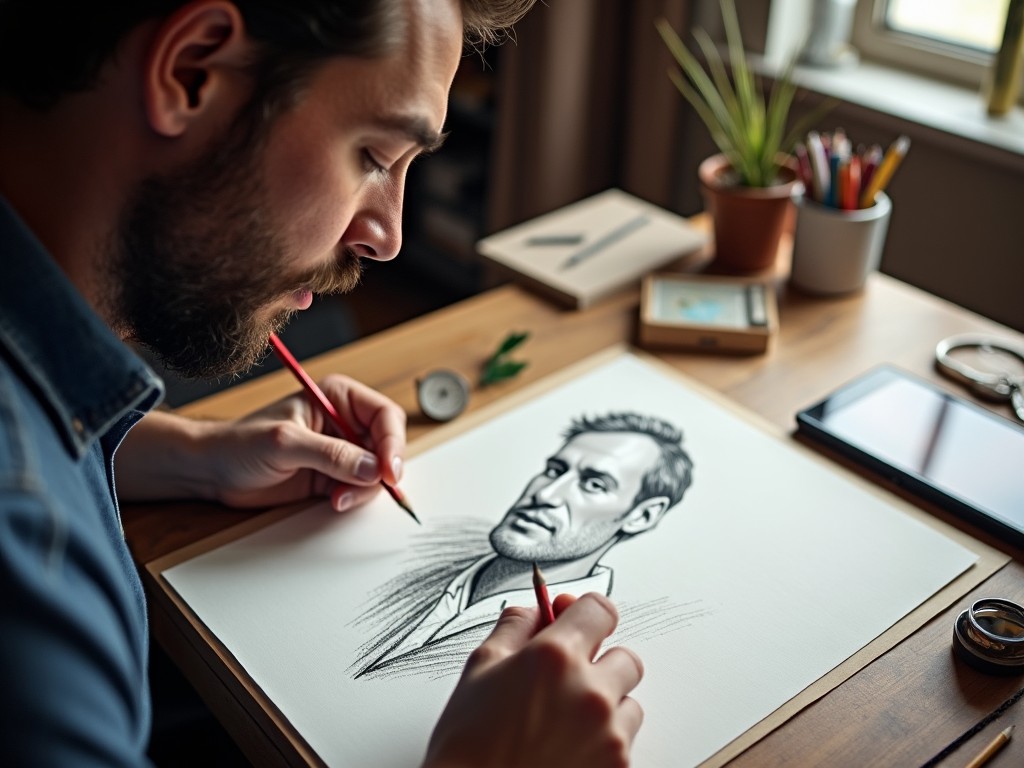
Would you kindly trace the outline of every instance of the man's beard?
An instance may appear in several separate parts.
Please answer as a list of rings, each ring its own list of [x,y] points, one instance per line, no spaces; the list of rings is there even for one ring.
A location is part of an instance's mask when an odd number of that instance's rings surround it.
[[[305,272],[287,271],[289,256],[276,231],[262,192],[263,175],[259,165],[266,129],[255,135],[236,127],[222,144],[179,172],[144,180],[126,206],[111,259],[111,309],[117,329],[154,352],[163,365],[187,377],[215,378],[243,373],[266,356],[269,333],[281,330],[294,310],[273,313],[271,305],[302,289],[326,295],[351,290],[360,280],[360,259],[348,248],[333,262]]]
[[[591,526],[582,528],[570,535],[552,523],[551,528],[546,524],[529,524],[527,531],[535,525],[534,531],[525,533],[515,529],[514,524],[519,512],[527,513],[529,517],[545,521],[547,516],[542,509],[528,506],[515,506],[490,532],[489,539],[492,549],[500,556],[525,563],[536,562],[565,562],[585,558],[619,538],[616,526],[598,528]]]

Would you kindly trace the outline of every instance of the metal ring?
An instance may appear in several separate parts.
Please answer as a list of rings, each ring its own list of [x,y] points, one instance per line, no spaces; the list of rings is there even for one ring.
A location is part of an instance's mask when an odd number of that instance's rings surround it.
[[[1005,674],[1015,674],[1024,673],[1024,607],[1006,599],[996,598],[985,598],[977,601],[959,615],[954,625],[954,650],[961,659],[978,669],[987,672]]]
[[[961,334],[949,337],[938,342],[935,349],[936,364],[941,372],[956,380],[969,386],[980,395],[1001,400],[1008,399],[1014,390],[1016,378],[1004,373],[990,373],[976,369],[951,356],[953,350],[968,347],[986,348],[1003,352],[1014,356],[1024,362],[1024,351],[1004,341],[982,334]]]

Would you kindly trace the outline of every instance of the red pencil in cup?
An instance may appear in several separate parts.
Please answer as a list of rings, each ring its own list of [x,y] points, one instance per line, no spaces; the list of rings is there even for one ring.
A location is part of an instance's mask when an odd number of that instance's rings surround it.
[[[845,177],[845,185],[843,197],[843,208],[847,210],[854,210],[858,208],[861,187],[862,169],[861,156],[855,155],[850,158]]]
[[[354,444],[361,445],[357,435],[343,420],[335,407],[319,387],[310,377],[276,334],[271,333],[269,339],[275,353],[286,367],[292,372],[312,398],[318,403],[345,439]],[[420,525],[420,522],[400,490],[381,481],[381,484],[398,505]]]
[[[538,565],[534,561],[533,568],[533,578],[534,590],[537,598],[541,619],[541,628],[547,627],[554,622],[555,618],[551,602],[549,598],[545,581]]]

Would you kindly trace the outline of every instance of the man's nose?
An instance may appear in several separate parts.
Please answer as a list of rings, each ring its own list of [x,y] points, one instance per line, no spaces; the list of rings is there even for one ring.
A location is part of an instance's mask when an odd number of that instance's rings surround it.
[[[574,482],[572,472],[566,472],[554,478],[545,478],[547,481],[537,489],[534,494],[534,498],[540,503],[552,506],[559,506],[561,501],[564,497],[567,488]]]
[[[370,196],[353,217],[344,236],[344,245],[360,257],[381,261],[388,261],[396,257],[401,247],[402,239],[401,217],[402,213],[402,195],[400,191],[396,194],[381,193]]]

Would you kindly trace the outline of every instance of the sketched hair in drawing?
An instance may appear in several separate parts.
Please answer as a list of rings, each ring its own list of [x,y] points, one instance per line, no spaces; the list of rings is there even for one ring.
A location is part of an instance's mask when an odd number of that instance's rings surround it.
[[[683,438],[681,430],[664,420],[631,412],[620,412],[592,418],[582,417],[573,421],[569,428],[562,434],[567,443],[577,435],[587,432],[631,432],[648,435],[657,443],[660,453],[660,462],[644,475],[635,503],[639,503],[645,499],[663,495],[669,498],[669,508],[675,506],[682,498],[692,481],[693,462],[681,445]]]
[[[528,481],[519,497],[489,533],[490,552],[481,541],[479,524],[465,524],[438,540],[436,533],[431,550],[444,553],[429,563],[419,560],[410,570],[385,585],[378,604],[356,622],[377,625],[384,634],[365,646],[357,676],[389,670],[388,675],[428,670],[436,674],[443,662],[462,662],[481,632],[489,629],[504,606],[535,604],[532,588],[533,562],[543,566],[552,595],[612,591],[612,569],[599,561],[617,543],[653,529],[668,510],[679,503],[693,479],[693,462],[682,446],[682,431],[666,420],[633,412],[613,412],[599,416],[574,418],[564,433],[561,447],[546,459],[543,469]],[[692,605],[674,615],[672,605],[667,607],[668,615],[693,617]],[[666,606],[660,603],[658,610],[666,616]]]

